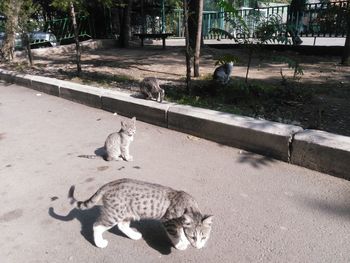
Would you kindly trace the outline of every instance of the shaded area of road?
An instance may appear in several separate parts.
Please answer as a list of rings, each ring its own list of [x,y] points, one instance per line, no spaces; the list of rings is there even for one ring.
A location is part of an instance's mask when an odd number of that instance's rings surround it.
[[[92,160],[77,158],[76,155],[99,153],[107,134],[119,129],[122,117],[14,85],[0,83],[0,193],[2,205],[0,211],[0,254],[1,262],[350,262],[350,182],[326,175],[180,133],[139,122],[135,139],[130,149],[135,162],[106,162],[101,159]],[[197,199],[202,211],[215,216],[212,236],[205,249],[199,250],[191,248],[185,251],[175,251],[169,244],[159,224],[153,221],[147,221],[134,224],[144,235],[144,240],[134,241],[127,238],[115,228],[104,235],[110,241],[107,249],[98,249],[93,245],[91,227],[99,212],[99,206],[87,211],[79,211],[71,207],[67,200],[67,193],[70,186],[75,183],[77,199],[86,199],[100,186],[109,181],[123,177],[136,178],[166,185],[189,192]]]

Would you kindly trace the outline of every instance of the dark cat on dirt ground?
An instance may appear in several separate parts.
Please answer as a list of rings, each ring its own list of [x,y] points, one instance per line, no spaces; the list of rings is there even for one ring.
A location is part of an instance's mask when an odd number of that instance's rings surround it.
[[[182,250],[186,249],[190,243],[194,247],[199,249],[203,247],[209,238],[210,234],[213,216],[203,215],[200,211],[196,202],[192,196],[182,191],[178,191],[168,187],[160,185],[132,179],[120,179],[106,184],[99,189],[87,201],[77,201],[74,196],[74,185],[70,188],[68,196],[72,204],[81,209],[87,209],[93,207],[101,198],[103,203],[100,216],[94,224],[93,228],[94,236],[94,241],[97,247],[103,248],[107,246],[108,241],[102,238],[102,233],[116,225],[127,236],[132,239],[137,240],[142,238],[142,234],[129,226],[131,221],[143,219],[153,219],[161,221],[169,238],[176,249]]]
[[[232,73],[233,67],[233,62],[228,62],[230,63],[226,63],[216,68],[213,75],[213,79],[221,84],[225,85],[229,82],[231,73]]]
[[[143,79],[140,84],[140,89],[141,93],[145,96],[146,99],[155,99],[160,102],[162,102],[164,98],[165,94],[164,90],[160,88],[158,79],[153,77],[147,77]]]

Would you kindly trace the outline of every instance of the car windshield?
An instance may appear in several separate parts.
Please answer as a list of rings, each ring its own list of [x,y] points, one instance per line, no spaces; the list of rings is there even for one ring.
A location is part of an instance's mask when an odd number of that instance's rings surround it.
[[[46,39],[48,35],[47,33],[34,33],[32,36],[33,39]]]

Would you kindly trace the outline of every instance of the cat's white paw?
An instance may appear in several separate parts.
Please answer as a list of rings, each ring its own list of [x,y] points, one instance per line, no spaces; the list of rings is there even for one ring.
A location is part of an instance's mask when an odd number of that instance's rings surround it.
[[[184,242],[180,242],[178,243],[175,245],[174,245],[176,249],[181,250],[186,250],[188,246],[188,243]]]
[[[142,234],[139,232],[134,232],[136,231],[129,233],[129,237],[134,240],[140,240],[142,238]]]
[[[108,243],[108,241],[104,239],[100,239],[102,240],[95,241],[96,246],[100,248],[104,248],[107,247]]]

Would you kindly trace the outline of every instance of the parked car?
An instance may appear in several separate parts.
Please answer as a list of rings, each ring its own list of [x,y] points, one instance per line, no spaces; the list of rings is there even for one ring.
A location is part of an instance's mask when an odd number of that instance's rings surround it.
[[[54,47],[59,45],[59,44],[55,35],[49,32],[33,32],[29,34],[30,36],[30,42],[31,48],[50,47]],[[15,49],[22,49],[23,47],[22,39],[20,34],[16,32],[15,43]],[[0,47],[2,46],[5,36],[5,32],[0,32]]]
[[[53,33],[47,32],[37,31],[39,32],[34,32],[30,33],[30,38],[31,46],[32,48],[45,47],[54,47],[59,45],[59,44],[56,37]]]

